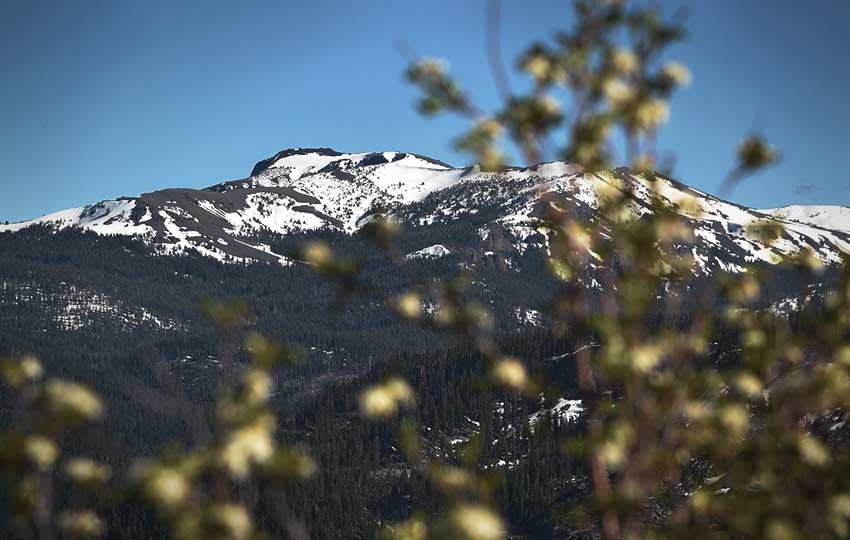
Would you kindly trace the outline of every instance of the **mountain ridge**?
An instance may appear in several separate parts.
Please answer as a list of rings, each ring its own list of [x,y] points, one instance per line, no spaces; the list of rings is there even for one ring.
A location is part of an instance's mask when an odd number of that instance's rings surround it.
[[[837,263],[850,248],[850,208],[839,206],[790,206],[771,209],[753,209],[714,197],[669,177],[661,176],[654,182],[625,168],[603,173],[587,173],[577,165],[561,162],[546,162],[523,168],[513,167],[497,173],[483,173],[476,167],[458,168],[419,154],[396,152],[345,153],[326,147],[285,149],[256,163],[248,177],[214,184],[204,189],[170,188],[64,210],[27,221],[0,226],[0,232],[13,232],[39,223],[57,228],[76,227],[105,235],[139,235],[158,255],[194,252],[224,261],[294,263],[286,254],[275,252],[258,237],[268,233],[282,235],[331,229],[353,234],[377,211],[388,211],[411,226],[423,227],[452,220],[482,221],[478,216],[489,216],[482,228],[503,227],[517,251],[523,252],[527,238],[536,236],[546,204],[553,204],[552,198],[587,215],[593,215],[605,191],[628,188],[633,195],[633,212],[638,218],[647,212],[653,193],[670,203],[693,228],[696,239],[690,254],[707,274],[712,267],[741,272],[749,262],[773,262],[801,249],[809,249],[824,262]],[[782,223],[787,230],[776,244],[768,245],[745,235],[747,225],[766,220]],[[537,247],[547,250],[545,241],[536,242]],[[686,210],[695,203],[700,212]]]

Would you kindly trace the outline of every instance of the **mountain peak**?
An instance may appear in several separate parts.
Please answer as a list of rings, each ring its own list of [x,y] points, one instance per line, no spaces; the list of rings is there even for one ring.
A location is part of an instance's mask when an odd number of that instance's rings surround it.
[[[379,165],[397,162],[404,160],[418,161],[422,167],[431,168],[453,169],[451,165],[436,159],[413,153],[391,151],[363,153],[343,153],[328,147],[318,147],[314,148],[288,148],[258,162],[251,171],[251,176],[256,176],[269,169],[287,167],[299,170],[310,169],[315,171],[327,166],[334,162],[346,160],[355,166],[361,167]]]
[[[254,176],[262,172],[267,169],[275,163],[287,157],[312,155],[332,157],[342,156],[344,154],[328,147],[304,148],[296,147],[282,150],[270,157],[263,159],[256,163],[251,172],[250,176]]]

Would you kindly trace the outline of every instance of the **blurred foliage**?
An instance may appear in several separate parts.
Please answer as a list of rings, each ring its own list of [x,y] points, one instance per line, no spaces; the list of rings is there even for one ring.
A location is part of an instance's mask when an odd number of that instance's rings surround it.
[[[153,460],[141,460],[135,463],[130,472],[132,489],[153,506],[162,520],[168,523],[173,537],[180,539],[202,538],[232,540],[255,538],[260,533],[255,528],[254,519],[256,496],[246,497],[246,490],[258,489],[267,482],[282,484],[309,478],[316,471],[316,464],[304,451],[295,446],[277,444],[274,435],[278,422],[267,404],[274,388],[273,371],[278,362],[294,362],[297,358],[291,349],[255,333],[247,333],[243,345],[253,361],[242,369],[236,380],[223,386],[213,407],[214,417],[213,440],[187,453],[174,452]],[[242,302],[217,303],[207,309],[211,319],[225,331],[237,330],[247,310]]]
[[[802,302],[793,323],[768,310],[753,309],[762,287],[758,271],[696,282],[691,258],[678,256],[693,236],[678,209],[698,218],[700,208],[692,201],[679,201],[676,209],[656,195],[649,202],[649,211],[638,219],[630,187],[609,173],[599,172],[610,184],[592,218],[572,211],[552,211],[544,224],[552,245],[549,267],[562,286],[549,309],[556,333],[571,334],[577,345],[574,355],[587,425],[582,437],[563,441],[564,458],[578,454],[586,460],[592,497],[564,514],[564,529],[608,540],[654,538],[763,538],[771,540],[850,537],[850,458],[845,441],[837,440],[825,419],[850,407],[850,270],[843,264],[839,281],[820,301]],[[685,66],[666,59],[666,49],[686,36],[682,21],[665,19],[656,7],[634,6],[623,0],[576,0],[574,28],[528,47],[516,64],[531,82],[527,95],[506,95],[500,110],[482,112],[440,59],[415,60],[405,75],[423,91],[418,107],[423,114],[457,113],[471,120],[470,129],[455,140],[456,148],[471,153],[484,172],[503,169],[512,144],[530,165],[552,153],[589,171],[605,171],[624,162],[650,186],[665,168],[655,146],[658,131],[669,117],[669,98],[692,78]],[[213,406],[213,439],[191,449],[137,462],[130,473],[130,493],[148,501],[176,539],[244,539],[257,537],[254,502],[264,482],[284,483],[310,477],[318,466],[300,447],[275,442],[276,420],[269,407],[275,363],[291,358],[291,349],[250,333],[240,345],[254,360],[226,382]],[[0,462],[20,529],[48,539],[56,527],[67,538],[95,538],[104,532],[104,522],[88,507],[51,509],[48,483],[61,456],[58,438],[65,429],[95,420],[103,413],[98,399],[81,385],[57,380],[42,381],[41,365],[33,358],[3,360],[0,375],[19,400],[18,415],[0,445]],[[358,403],[364,420],[392,426],[410,469],[423,474],[440,503],[435,513],[423,511],[384,529],[386,539],[506,539],[510,525],[494,507],[498,478],[479,466],[482,440],[472,436],[454,464],[424,458],[420,429],[411,413],[417,402],[410,385],[392,376],[364,390]],[[398,294],[357,287],[358,260],[336,254],[329,245],[315,240],[301,249],[302,260],[349,292],[375,296],[400,318],[466,339],[481,355],[484,374],[480,383],[510,395],[539,396],[546,386],[520,359],[502,352],[493,336],[494,314],[467,294],[472,277],[463,273],[450,280],[421,282]],[[778,152],[759,136],[745,138],[722,192],[778,159]],[[719,371],[708,356],[718,319],[740,332],[741,364]],[[66,479],[88,490],[110,483],[110,469],[82,457],[65,461]],[[405,264],[392,247],[402,231],[390,215],[381,215],[363,228],[400,268]],[[248,308],[243,304],[209,303],[203,309],[229,336],[239,332]],[[594,300],[578,278],[590,264],[607,270],[602,301]],[[814,280],[823,269],[810,251],[784,262]],[[783,233],[776,222],[755,223],[747,232],[771,243]],[[657,325],[658,315],[676,309],[687,300],[687,320]]]
[[[273,372],[278,363],[298,361],[298,352],[250,331],[240,347],[249,354],[253,361],[221,388],[213,407],[214,427],[211,439],[185,451],[169,451],[153,459],[139,459],[133,464],[125,481],[110,488],[111,468],[86,458],[71,458],[64,461],[64,479],[78,488],[96,494],[122,498],[136,498],[147,502],[169,529],[173,538],[236,540],[255,538],[260,534],[254,523],[256,496],[248,497],[245,493],[307,479],[315,473],[317,465],[309,455],[297,445],[281,445],[274,440],[277,421],[267,404],[274,389]],[[96,512],[85,508],[69,508],[56,512],[52,507],[53,483],[59,480],[52,471],[60,460],[59,438],[65,430],[98,419],[103,412],[99,399],[82,385],[59,380],[42,381],[42,367],[35,358],[5,359],[0,365],[3,382],[18,396],[18,411],[10,429],[0,439],[0,469],[13,493],[9,500],[22,537],[85,539],[100,538],[106,527]],[[202,308],[225,336],[240,333],[248,310],[245,302],[210,302]],[[298,520],[291,519],[295,532]]]
[[[550,306],[556,329],[579,339],[575,357],[581,392],[588,413],[587,432],[581,440],[565,442],[564,448],[585,455],[594,494],[585,507],[573,509],[573,525],[580,531],[590,520],[594,534],[610,540],[648,538],[847,538],[848,454],[845,445],[832,442],[817,420],[848,406],[850,383],[846,346],[850,273],[843,269],[840,283],[821,303],[808,302],[795,326],[771,312],[751,310],[761,291],[757,272],[700,285],[693,279],[693,259],[679,255],[693,234],[676,209],[654,195],[648,213],[639,217],[629,185],[601,172],[613,189],[598,195],[597,215],[584,219],[575,211],[550,212],[546,226],[550,236],[552,274],[563,282],[563,290]],[[670,116],[668,102],[676,90],[691,82],[690,72],[681,63],[666,60],[666,49],[687,35],[681,21],[665,20],[658,9],[617,1],[575,1],[575,25],[571,31],[558,33],[552,43],[534,43],[521,55],[517,67],[532,79],[531,94],[506,96],[502,109],[489,113],[480,111],[438,60],[415,61],[406,76],[423,91],[419,109],[427,113],[454,112],[472,119],[469,131],[457,139],[456,147],[472,154],[485,172],[503,169],[506,143],[513,143],[530,165],[542,160],[555,140],[554,157],[582,165],[585,171],[604,171],[624,161],[651,186],[662,169],[655,144],[657,132]],[[762,137],[753,135],[740,143],[736,162],[720,191],[726,195],[745,177],[775,162],[779,155]],[[718,316],[741,331],[743,363],[730,370],[718,371],[707,356]],[[477,339],[483,353],[490,358],[490,380],[510,391],[521,391],[529,378],[517,359],[499,359],[491,341]],[[578,279],[589,264],[606,269],[605,298],[596,304]],[[672,308],[677,299],[694,298],[686,323],[659,327],[649,316]],[[781,237],[781,223],[767,220],[750,226],[746,232],[769,244]],[[820,265],[811,252],[784,262],[815,278]],[[454,531],[463,538],[490,538],[490,518],[479,517],[483,530],[474,532],[455,522]],[[426,522],[415,522],[394,528],[397,538],[426,537]],[[671,489],[683,484],[686,470],[698,487],[669,501]],[[698,204],[678,201],[694,218],[700,215]],[[456,501],[447,514],[468,512],[470,507]],[[663,519],[653,519],[653,510],[667,509]],[[436,528],[429,537],[444,537],[446,532]],[[414,319],[416,309],[404,309]]]
[[[63,461],[67,480],[88,495],[74,500],[76,506],[97,495],[97,490],[110,479],[110,468],[82,458],[63,458],[59,444],[63,433],[70,429],[99,419],[103,412],[99,399],[88,389],[78,384],[57,379],[43,380],[43,370],[40,362],[31,356],[16,359],[8,358],[0,361],[0,382],[14,395],[16,403],[10,427],[0,435],[0,471],[13,523],[5,524],[24,537],[50,538],[60,531],[64,538],[83,540],[97,538],[104,532],[104,524],[96,512],[82,507],[54,508],[52,495],[55,479],[54,468]]]

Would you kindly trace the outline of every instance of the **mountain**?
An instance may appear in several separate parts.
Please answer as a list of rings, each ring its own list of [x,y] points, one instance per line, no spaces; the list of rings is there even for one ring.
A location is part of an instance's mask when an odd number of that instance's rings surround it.
[[[376,538],[378,524],[407,518],[415,509],[434,507],[435,499],[422,478],[405,466],[392,429],[357,420],[357,397],[362,389],[393,373],[415,386],[424,453],[431,459],[455,462],[467,442],[481,438],[481,467],[505,477],[496,500],[517,538],[561,538],[563,509],[587,501],[589,486],[583,463],[563,455],[563,436],[583,436],[583,404],[578,398],[574,358],[578,336],[549,330],[546,305],[560,285],[547,269],[548,239],[538,226],[552,207],[591,218],[599,212],[599,200],[619,188],[632,193],[631,215],[645,215],[654,196],[666,200],[693,229],[693,241],[679,250],[696,262],[694,282],[717,271],[758,267],[766,278],[761,306],[789,316],[830,282],[829,270],[816,275],[817,284],[776,263],[781,255],[808,248],[824,262],[836,262],[850,245],[850,208],[828,206],[756,210],[724,201],[664,176],[653,182],[626,169],[590,174],[575,165],[555,162],[485,174],[476,168],[457,168],[417,154],[396,152],[346,154],[325,148],[284,150],[256,164],[248,177],[197,189],[170,189],[98,203],[0,227],[0,355],[32,353],[42,358],[49,373],[91,385],[105,400],[109,413],[93,430],[68,437],[69,455],[92,455],[122,472],[132,458],[203,440],[210,428],[203,420],[219,384],[246,355],[227,332],[221,336],[197,308],[209,299],[244,299],[251,306],[244,326],[303,349],[302,361],[279,369],[273,402],[278,414],[281,439],[306,444],[321,465],[317,478],[292,493],[291,506],[316,539]],[[475,350],[453,338],[390,315],[382,300],[364,295],[341,296],[334,283],[292,258],[300,244],[319,238],[360,263],[357,285],[391,294],[429,280],[454,276],[463,268],[475,276],[466,292],[495,314],[495,334],[505,352],[519,357],[554,387],[539,399],[479,390],[483,359]],[[108,538],[165,538],[142,509],[121,502],[110,511]],[[406,225],[398,242],[400,268],[358,230],[378,211],[389,211]],[[740,342],[721,317],[707,359],[719,367],[739,361]],[[747,233],[748,226],[765,222],[784,224],[785,232],[772,246]],[[577,279],[599,290],[592,265]],[[287,536],[272,523],[263,523],[272,538]],[[14,409],[0,394],[0,417]]]
[[[761,211],[782,220],[805,224],[827,229],[850,232],[850,207],[834,205],[789,205],[777,208],[763,210]]]
[[[38,219],[0,226],[0,231],[17,231],[38,223],[58,228],[76,227],[103,235],[138,236],[158,254],[182,254],[194,252],[217,259],[237,262],[266,261],[289,265],[294,261],[270,245],[269,237],[321,230],[355,233],[377,210],[387,210],[413,228],[457,221],[475,223],[481,236],[479,251],[484,252],[488,237],[496,234],[519,254],[530,246],[546,249],[546,239],[536,231],[547,204],[569,207],[590,217],[598,209],[600,195],[615,189],[629,189],[633,194],[632,212],[638,216],[650,211],[647,204],[654,193],[667,202],[694,228],[695,240],[690,250],[699,272],[708,273],[718,269],[741,272],[749,263],[777,263],[781,257],[808,248],[825,263],[839,262],[841,253],[850,249],[850,208],[837,206],[795,206],[763,210],[753,209],[727,202],[663,176],[654,182],[625,168],[606,173],[587,173],[576,165],[555,162],[485,174],[476,168],[456,168],[434,159],[404,152],[343,153],[327,148],[287,149],[257,163],[247,178],[216,184],[205,189],[166,189],[49,214]],[[786,230],[780,239],[771,245],[747,234],[747,226],[765,221],[782,223]],[[453,252],[452,245],[422,245],[415,250],[431,257]]]
[[[248,178],[217,184],[205,189],[168,189],[143,194],[138,197],[103,201],[89,206],[53,213],[34,220],[0,227],[0,231],[15,231],[34,224],[49,224],[59,228],[77,227],[101,234],[139,235],[160,254],[195,252],[218,259],[275,261],[288,264],[286,257],[251,239],[252,234],[261,231],[288,233],[326,228],[352,232],[370,209],[379,205],[392,206],[416,201],[459,180],[460,172],[443,163],[411,154],[391,152],[364,154],[343,154],[326,148],[286,150],[258,163]]]

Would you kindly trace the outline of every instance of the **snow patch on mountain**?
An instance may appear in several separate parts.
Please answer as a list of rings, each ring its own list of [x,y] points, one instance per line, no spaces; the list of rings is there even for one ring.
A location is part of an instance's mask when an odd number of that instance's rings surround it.
[[[524,326],[543,326],[543,316],[541,312],[537,310],[520,307],[516,307],[514,313],[518,323]]]
[[[534,413],[529,416],[529,424],[532,428],[542,420],[546,418],[557,424],[564,422],[572,422],[578,419],[584,410],[582,400],[578,399],[570,399],[560,398],[556,404],[550,408],[546,408]]]
[[[841,231],[850,232],[850,207],[834,205],[790,205],[777,208],[763,209],[758,211],[780,219],[823,228]]]
[[[147,216],[142,216],[137,222],[131,218],[137,203],[135,199],[123,199],[107,200],[92,205],[55,212],[35,219],[6,225],[0,224],[0,232],[14,232],[33,225],[50,225],[59,229],[74,226],[89,230],[102,235],[144,235],[153,231],[150,226],[144,224]]]
[[[407,260],[418,259],[435,259],[450,255],[451,251],[446,247],[440,244],[436,244],[408,254],[403,257]]]
[[[154,313],[143,306],[133,306],[106,294],[62,282],[48,289],[28,283],[20,283],[4,281],[0,286],[0,307],[10,308],[33,304],[42,307],[51,305],[52,323],[57,329],[64,331],[73,331],[106,323],[118,325],[124,332],[141,327],[173,331],[183,329],[183,323]]]

